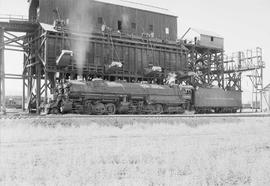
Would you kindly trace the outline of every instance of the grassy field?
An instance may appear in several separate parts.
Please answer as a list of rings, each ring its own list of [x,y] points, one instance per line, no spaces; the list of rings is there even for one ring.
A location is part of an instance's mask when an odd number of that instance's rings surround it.
[[[152,120],[142,118],[138,119],[100,119],[40,119],[0,120],[0,135],[1,139],[0,150],[0,185],[64,185],[128,185],[147,185],[151,186],[176,185],[252,185],[257,186],[270,185],[270,118],[244,118],[240,119],[232,118],[210,118],[178,119],[172,118],[168,120],[162,119]]]

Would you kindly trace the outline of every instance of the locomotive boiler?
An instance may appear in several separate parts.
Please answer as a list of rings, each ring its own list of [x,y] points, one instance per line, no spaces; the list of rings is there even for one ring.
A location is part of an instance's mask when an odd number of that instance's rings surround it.
[[[50,104],[46,106],[46,112],[55,114],[60,113],[98,114],[127,114],[125,113],[134,114],[158,114],[167,113],[171,114],[178,113],[183,113],[191,100],[191,94],[193,87],[185,85],[161,85],[145,83],[131,83],[116,81],[113,82],[101,80],[95,80],[86,82],[84,81],[73,80],[59,85],[55,92],[54,99]]]

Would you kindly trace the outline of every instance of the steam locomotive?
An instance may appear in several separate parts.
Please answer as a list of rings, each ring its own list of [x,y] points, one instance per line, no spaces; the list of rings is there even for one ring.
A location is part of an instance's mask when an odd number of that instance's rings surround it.
[[[181,114],[187,109],[193,108],[196,113],[209,113],[213,112],[218,113],[233,113],[240,109],[241,109],[241,91],[225,91],[219,88],[201,88],[195,89],[191,86],[187,85],[161,85],[145,83],[130,83],[118,81],[114,81],[114,82],[102,80],[84,81],[72,80],[65,83],[59,84],[55,92],[54,98],[52,102],[46,105],[45,109],[46,113],[56,114],[61,113],[96,114],[95,115],[108,114],[112,115],[117,114]]]
[[[143,83],[129,83],[117,81],[112,82],[101,80],[96,80],[87,82],[81,81],[73,80],[59,85],[55,92],[54,99],[52,102],[45,107],[46,113],[54,113],[52,114],[62,113],[97,114],[95,115],[108,114],[152,114],[163,114],[161,113],[178,114],[183,113],[190,103],[192,95],[191,93],[193,88],[192,86],[170,85],[162,85]]]

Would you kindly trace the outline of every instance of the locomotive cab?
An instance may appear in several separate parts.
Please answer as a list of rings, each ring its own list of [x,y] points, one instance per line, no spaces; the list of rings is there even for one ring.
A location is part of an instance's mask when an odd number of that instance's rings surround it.
[[[187,85],[181,86],[182,85],[179,86],[181,91],[182,88],[182,97],[187,101],[191,101],[192,97],[192,90],[195,89],[191,86]]]
[[[192,94],[194,89],[193,86],[187,85],[180,85],[179,88],[180,86],[180,90],[183,92],[181,93],[183,100],[184,98],[185,103],[184,105],[184,109],[190,110],[191,109],[192,99]]]

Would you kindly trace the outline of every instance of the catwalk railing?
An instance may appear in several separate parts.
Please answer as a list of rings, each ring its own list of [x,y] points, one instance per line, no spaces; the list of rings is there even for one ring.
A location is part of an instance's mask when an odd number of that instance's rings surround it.
[[[246,50],[245,52],[241,51],[241,52],[234,53],[230,56],[224,56],[224,72],[234,72],[232,71],[238,72],[251,71],[262,68],[265,68],[265,64],[262,60],[262,49],[258,47],[256,49],[252,50]]]
[[[4,14],[0,14],[0,22],[3,21],[28,21],[28,16],[22,15],[18,15]]]

